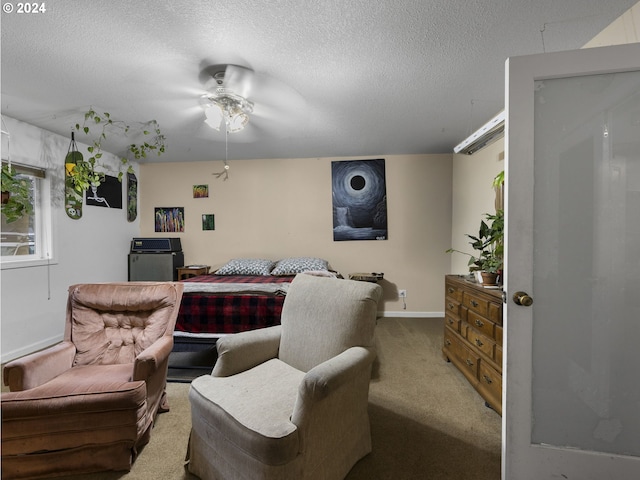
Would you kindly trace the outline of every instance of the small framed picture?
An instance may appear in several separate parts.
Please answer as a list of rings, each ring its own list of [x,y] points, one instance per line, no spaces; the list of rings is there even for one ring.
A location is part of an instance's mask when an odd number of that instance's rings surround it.
[[[194,185],[193,188],[193,198],[208,198],[209,196],[209,192],[208,185]]]
[[[202,230],[215,230],[215,218],[214,214],[203,214],[202,217]]]
[[[155,207],[155,232],[184,232],[184,207]]]

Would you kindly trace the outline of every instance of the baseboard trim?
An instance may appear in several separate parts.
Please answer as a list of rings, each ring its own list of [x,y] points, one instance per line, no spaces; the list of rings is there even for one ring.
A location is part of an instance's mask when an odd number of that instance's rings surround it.
[[[444,318],[444,312],[411,312],[402,310],[404,311],[386,311],[378,312],[378,317],[395,317],[428,318]]]
[[[28,345],[23,347],[6,352],[3,351],[0,357],[0,362],[4,364],[10,361],[35,352],[59,343],[63,339],[63,335],[56,335],[54,336]]]

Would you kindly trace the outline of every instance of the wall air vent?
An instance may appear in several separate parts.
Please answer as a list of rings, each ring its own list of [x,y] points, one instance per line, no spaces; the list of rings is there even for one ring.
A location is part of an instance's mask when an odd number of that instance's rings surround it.
[[[459,144],[454,149],[454,153],[466,154],[471,155],[476,152],[504,136],[505,115],[504,111],[502,111],[479,129]]]

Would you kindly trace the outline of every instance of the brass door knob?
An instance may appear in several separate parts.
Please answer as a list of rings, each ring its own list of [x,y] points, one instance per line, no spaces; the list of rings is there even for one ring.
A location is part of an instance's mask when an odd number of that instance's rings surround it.
[[[526,292],[518,291],[513,296],[513,301],[518,305],[525,306],[527,307],[532,305],[533,301],[532,297],[529,296]]]

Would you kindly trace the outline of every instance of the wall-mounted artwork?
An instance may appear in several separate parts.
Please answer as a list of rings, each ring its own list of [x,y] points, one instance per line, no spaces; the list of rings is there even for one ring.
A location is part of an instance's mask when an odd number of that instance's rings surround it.
[[[202,230],[215,230],[215,218],[214,214],[203,214],[202,217]]]
[[[184,232],[184,228],[185,224],[184,219],[184,207],[155,207],[155,232]]]
[[[110,208],[115,208],[122,209],[123,205],[122,195],[122,184],[117,177],[105,175],[102,183],[97,187],[90,187],[86,192],[86,205],[98,206]]]
[[[209,192],[208,185],[194,185],[193,188],[193,198],[205,198],[209,197]]]
[[[357,240],[384,240],[388,239],[387,220],[386,189],[385,159],[373,160],[332,161],[333,229],[334,241]]]
[[[126,175],[127,179],[127,220],[132,223],[137,217],[137,198],[138,186],[136,174],[128,172]]]

